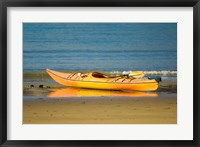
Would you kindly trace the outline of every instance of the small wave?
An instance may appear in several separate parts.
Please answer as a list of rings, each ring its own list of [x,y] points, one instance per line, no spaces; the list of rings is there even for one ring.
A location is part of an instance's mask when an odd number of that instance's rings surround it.
[[[177,71],[143,71],[146,76],[177,76]],[[39,71],[37,72],[24,72],[24,76],[44,76],[49,75],[45,72],[47,71]],[[122,73],[128,73],[132,71],[128,71],[128,70],[126,71],[98,71],[96,72],[101,72],[106,74],[117,75],[122,75]],[[82,73],[93,72],[91,71],[60,71],[63,72],[84,72]]]
[[[177,71],[143,71],[145,75],[152,75],[157,76],[155,75],[166,76],[177,76]],[[111,71],[110,74],[122,74],[122,72],[132,72],[130,71]]]
[[[169,76],[177,76],[177,71],[144,71],[145,75],[156,75]]]

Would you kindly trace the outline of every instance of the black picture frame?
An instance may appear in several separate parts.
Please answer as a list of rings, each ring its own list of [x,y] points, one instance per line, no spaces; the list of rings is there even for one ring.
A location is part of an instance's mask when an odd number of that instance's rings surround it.
[[[199,127],[199,121],[200,115],[198,106],[200,106],[199,101],[199,75],[200,51],[199,53],[200,45],[200,4],[199,0],[1,0],[0,3],[0,40],[0,70],[1,68],[0,77],[1,78],[0,85],[0,145],[3,146],[143,146],[174,146],[179,147],[199,146]],[[19,140],[7,140],[7,8],[10,7],[67,7],[74,7],[72,6],[80,7],[137,7],[141,6],[142,7],[193,7],[193,24],[194,28],[193,31],[194,35],[193,41],[194,45],[193,50],[193,56],[194,58],[193,63],[194,83],[193,108],[194,112],[193,116],[194,120],[193,129],[193,133],[194,137],[193,140],[181,140],[183,141],[175,140],[154,140],[150,141],[146,140],[139,141],[129,140],[125,141],[119,140],[114,141],[96,140],[88,140],[82,141],[78,140],[74,141],[70,140],[66,141],[62,141],[50,140],[52,141],[42,140],[29,141]]]

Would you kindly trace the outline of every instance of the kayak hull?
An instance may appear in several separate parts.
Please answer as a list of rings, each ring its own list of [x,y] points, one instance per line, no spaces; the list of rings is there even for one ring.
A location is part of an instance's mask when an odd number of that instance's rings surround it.
[[[131,79],[126,79],[124,80],[125,82],[117,82],[113,77],[110,81],[110,78],[96,79],[90,79],[84,78],[86,79],[77,78],[75,79],[71,78],[69,79],[70,74],[68,73],[64,73],[51,70],[47,69],[47,73],[57,82],[65,86],[73,87],[86,88],[95,89],[114,90],[128,90],[147,91],[153,91],[157,89],[158,87],[158,82],[154,80],[146,80],[148,79],[142,80],[136,80],[136,82],[126,82],[127,81],[131,81]],[[133,79],[132,81],[134,81]]]

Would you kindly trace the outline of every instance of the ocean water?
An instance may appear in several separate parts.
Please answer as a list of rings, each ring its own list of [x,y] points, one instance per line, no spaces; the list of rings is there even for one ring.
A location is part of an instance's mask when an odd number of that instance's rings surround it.
[[[23,68],[24,72],[39,71],[43,71],[47,68],[62,71],[74,71],[78,70],[85,71],[127,71],[132,70],[155,71],[177,71],[177,23],[23,23]]]

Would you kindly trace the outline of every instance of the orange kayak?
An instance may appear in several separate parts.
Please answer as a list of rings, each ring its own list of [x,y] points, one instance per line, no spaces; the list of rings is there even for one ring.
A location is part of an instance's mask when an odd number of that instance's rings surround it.
[[[118,77],[110,78],[107,76],[101,73],[96,72],[86,73],[88,74],[74,73],[66,73],[55,71],[48,69],[47,68],[47,73],[57,82],[65,86],[73,87],[86,88],[95,89],[114,90],[128,90],[147,91],[153,91],[157,89],[158,87],[158,83],[155,79],[151,79],[138,78],[140,79],[135,78],[123,77]]]

